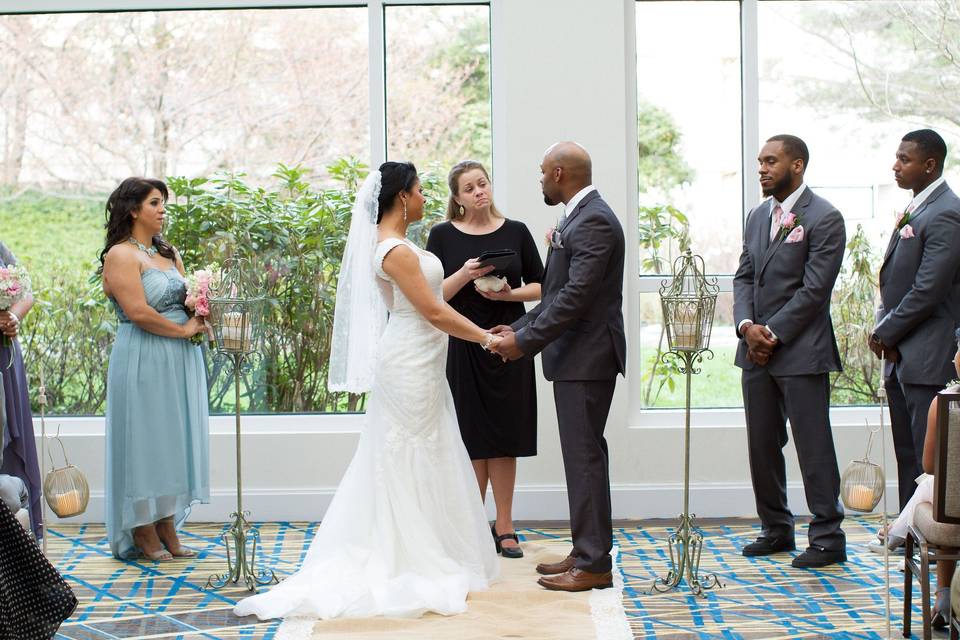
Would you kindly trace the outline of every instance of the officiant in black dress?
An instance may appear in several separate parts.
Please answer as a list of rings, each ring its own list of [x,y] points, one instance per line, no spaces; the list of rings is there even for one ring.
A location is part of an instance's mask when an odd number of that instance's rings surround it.
[[[431,229],[426,249],[439,257],[444,267],[443,296],[453,308],[480,326],[488,328],[512,323],[525,314],[524,302],[539,300],[543,265],[535,242],[525,224],[503,217],[493,203],[491,181],[482,163],[467,160],[454,165],[447,178],[450,194],[446,221]],[[516,458],[536,455],[536,385],[533,359],[527,358],[506,364],[477,345],[451,337],[447,362],[447,375],[455,404],[462,437],[473,464],[482,497],[486,494],[488,484],[492,486],[497,516],[491,531],[504,557],[522,557],[512,521],[512,506],[516,472]],[[505,250],[516,252],[502,268],[481,265],[477,258],[485,252]]]

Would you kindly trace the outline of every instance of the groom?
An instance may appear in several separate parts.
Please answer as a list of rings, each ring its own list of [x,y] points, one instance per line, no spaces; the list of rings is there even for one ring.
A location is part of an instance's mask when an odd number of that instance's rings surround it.
[[[495,349],[506,361],[541,353],[544,376],[553,383],[570,513],[574,550],[560,563],[538,565],[539,584],[550,590],[577,591],[612,587],[611,562],[612,533],[607,443],[603,434],[618,374],[625,374],[625,342],[622,312],[622,293],[625,247],[621,224],[592,184],[591,158],[584,148],[573,142],[560,142],[548,148],[541,164],[541,184],[546,205],[566,205],[556,228],[552,232],[543,280],[541,303],[510,327],[500,325],[491,331],[504,337]]]

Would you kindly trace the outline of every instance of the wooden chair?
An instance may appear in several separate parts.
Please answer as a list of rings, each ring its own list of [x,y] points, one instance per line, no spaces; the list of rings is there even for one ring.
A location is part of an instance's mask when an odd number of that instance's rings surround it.
[[[938,397],[936,451],[934,465],[934,489],[933,503],[920,503],[914,513],[914,521],[909,528],[905,544],[904,594],[904,618],[903,637],[911,637],[911,608],[913,575],[918,577],[921,589],[921,604],[924,640],[932,639],[930,591],[930,561],[960,561],[960,393],[952,390],[939,392]]]

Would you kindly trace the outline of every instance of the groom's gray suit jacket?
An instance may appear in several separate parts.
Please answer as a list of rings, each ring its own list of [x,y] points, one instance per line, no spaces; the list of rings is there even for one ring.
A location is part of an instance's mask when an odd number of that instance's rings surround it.
[[[615,214],[595,190],[586,195],[568,217],[560,232],[563,248],[550,248],[546,262],[540,304],[513,324],[519,348],[529,356],[542,352],[543,374],[548,381],[608,380],[625,373],[625,338],[622,311],[622,295],[625,249],[623,230]]]
[[[737,328],[744,318],[768,326],[780,341],[766,366],[772,376],[815,374],[841,370],[841,365],[830,314],[830,297],[841,267],[846,239],[844,221],[839,211],[830,203],[806,188],[792,209],[805,231],[801,242],[785,243],[785,233],[770,243],[772,198],[763,202],[748,214],[744,232],[744,246],[734,283],[734,323]],[[735,358],[737,367],[752,369],[755,365],[746,359],[747,346],[738,329],[737,334],[741,339]]]
[[[896,230],[891,235],[879,276],[882,305],[878,313],[880,320],[874,331],[886,345],[896,347],[902,357],[896,371],[902,383],[924,385],[945,385],[956,375],[952,361],[955,343],[955,330],[960,324],[960,198],[944,183],[935,190],[908,220],[914,237],[904,238]]]

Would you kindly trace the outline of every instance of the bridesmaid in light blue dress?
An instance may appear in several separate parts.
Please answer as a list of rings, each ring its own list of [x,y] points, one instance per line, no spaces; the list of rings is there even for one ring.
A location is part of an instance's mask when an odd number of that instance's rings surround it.
[[[194,556],[194,552],[180,543],[176,529],[184,521],[192,504],[209,501],[208,401],[205,369],[200,349],[188,340],[202,330],[202,320],[189,316],[184,306],[186,287],[182,262],[175,248],[161,237],[167,189],[163,181],[129,177],[112,193],[107,202],[107,242],[101,256],[104,291],[115,307],[119,325],[109,361],[106,406],[106,518],[108,539],[114,556],[123,559],[143,556],[155,562]]]

